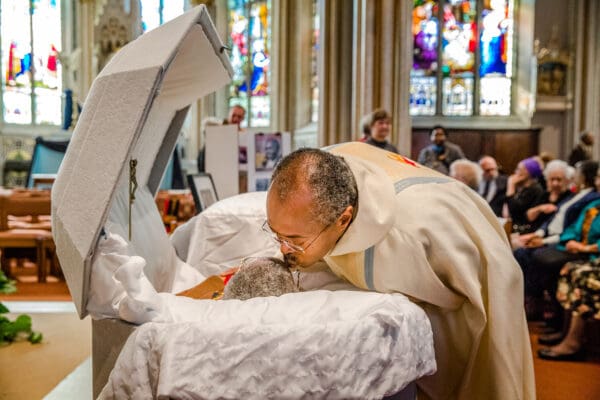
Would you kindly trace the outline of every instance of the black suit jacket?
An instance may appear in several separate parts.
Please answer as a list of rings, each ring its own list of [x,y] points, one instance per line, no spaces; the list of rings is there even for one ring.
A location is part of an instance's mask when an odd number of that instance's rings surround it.
[[[506,198],[506,194],[507,180],[509,178],[505,175],[499,175],[496,179],[496,192],[493,198],[489,201],[489,205],[497,216],[502,217],[502,211]]]
[[[573,149],[569,156],[568,161],[568,162],[571,166],[575,166],[576,163],[580,161],[589,160],[590,158],[590,154],[588,154],[584,148],[580,144],[573,148]]]

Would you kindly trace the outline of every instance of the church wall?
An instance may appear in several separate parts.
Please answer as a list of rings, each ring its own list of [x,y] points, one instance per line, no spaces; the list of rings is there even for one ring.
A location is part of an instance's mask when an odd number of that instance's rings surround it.
[[[408,60],[412,41],[410,29],[402,29],[410,19],[410,5],[390,0],[366,0],[336,1],[329,0],[318,2],[323,17],[321,30],[324,49],[330,49],[330,53],[323,52],[320,57],[321,90],[319,132],[311,143],[328,144],[342,140],[352,140],[358,136],[360,116],[374,107],[386,107],[392,112],[393,130],[392,141],[407,155],[415,151],[410,132],[412,124],[415,132],[433,125],[415,123],[408,115],[406,97],[410,62],[400,65],[404,60]],[[592,110],[600,100],[600,77],[594,78],[596,69],[600,72],[600,42],[599,37],[600,7],[595,0],[567,1],[561,0],[535,0],[535,20],[533,37],[539,40],[539,47],[547,46],[553,36],[553,29],[558,29],[557,46],[572,56],[567,78],[565,96],[537,96],[536,109],[531,119],[531,126],[541,128],[538,148],[562,158],[566,157],[582,129],[592,129],[600,140],[600,117]],[[72,59],[78,63],[73,69],[72,88],[80,101],[84,98],[102,62],[97,46],[100,40],[96,27],[111,4],[117,4],[119,0],[77,0],[70,11],[74,16],[75,24],[65,29],[76,30],[72,37],[72,43],[64,43],[73,54]],[[299,80],[306,81],[306,72],[295,70],[299,55],[290,51],[286,54],[275,55],[274,68],[280,66],[277,96],[272,100],[276,107],[277,117],[271,129],[297,130],[303,128],[305,110],[300,107],[294,96]],[[193,107],[191,124],[188,134],[188,158],[194,158],[197,147],[202,144],[198,121],[205,115],[223,115],[227,111],[224,91],[219,91],[216,95],[208,96]],[[226,35],[226,13],[216,13],[226,7],[226,0],[203,1],[189,0],[188,5],[206,3],[222,36]],[[295,19],[295,2],[280,0],[287,12],[279,19],[288,23],[292,15]],[[493,124],[494,129],[515,129],[508,120],[505,124],[501,121]],[[465,128],[448,121],[448,127],[455,129]],[[123,16],[127,26],[133,29],[134,23]],[[600,153],[600,146],[596,145],[596,154]],[[302,0],[307,6],[311,0]],[[286,26],[278,26],[280,32]]]
[[[569,125],[569,119],[570,107],[566,99],[544,100],[538,97],[537,106],[532,121],[532,125],[541,127],[540,140],[540,151],[547,151],[560,158],[565,158],[573,145],[572,136]],[[537,0],[535,8],[536,20],[534,31],[535,38],[539,40],[541,46],[546,46],[552,38],[553,29],[558,29],[559,33],[557,37],[559,48],[570,52],[574,52],[572,17],[574,10],[571,2],[567,2],[560,0]]]

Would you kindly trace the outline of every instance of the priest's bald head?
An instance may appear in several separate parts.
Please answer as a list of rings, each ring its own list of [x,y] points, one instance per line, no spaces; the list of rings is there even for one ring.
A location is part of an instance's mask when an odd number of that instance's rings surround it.
[[[295,151],[283,159],[274,171],[267,197],[267,220],[264,227],[280,245],[281,251],[289,264],[300,267],[308,267],[323,258],[332,249],[351,223],[358,204],[358,193],[356,181],[350,168],[341,157],[316,149],[305,148]]]

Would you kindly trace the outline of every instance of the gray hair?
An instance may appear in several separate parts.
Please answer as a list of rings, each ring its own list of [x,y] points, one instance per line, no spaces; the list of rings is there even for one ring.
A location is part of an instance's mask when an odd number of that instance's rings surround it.
[[[453,162],[450,166],[449,173],[450,176],[457,179],[461,181],[474,190],[478,190],[479,184],[482,178],[483,172],[481,168],[478,163],[471,161],[467,159],[458,159]],[[460,169],[463,173],[459,173]],[[467,174],[463,174],[466,170]]]
[[[285,263],[279,259],[268,257],[257,257],[248,259],[243,261],[238,272],[229,280],[224,290],[223,299],[234,299],[245,300],[256,297],[280,296],[287,293],[298,292],[298,289],[294,282],[291,271]]]
[[[299,190],[308,189],[312,196],[313,207],[311,211],[313,219],[326,226],[332,224],[350,204],[356,212],[358,204],[358,190],[354,176],[349,166],[342,157],[318,149],[308,148],[303,148],[293,152],[281,160],[273,173],[270,190],[274,190],[280,200],[284,201],[295,194]]]
[[[573,180],[575,176],[576,170],[574,166],[569,165],[567,169],[567,179],[569,180]]]
[[[569,166],[567,162],[560,160],[553,160],[549,162],[548,163],[543,172],[544,178],[549,179],[550,172],[551,173],[555,171],[560,170],[561,170],[567,179],[569,178]]]

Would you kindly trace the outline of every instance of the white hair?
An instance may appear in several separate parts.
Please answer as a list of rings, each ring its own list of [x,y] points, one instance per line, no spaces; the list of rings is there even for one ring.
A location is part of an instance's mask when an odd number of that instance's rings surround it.
[[[467,159],[458,159],[450,165],[449,175],[454,178],[461,181],[474,190],[478,190],[479,185],[482,179],[483,171],[478,163],[471,161]]]
[[[560,160],[553,160],[549,162],[548,163],[543,172],[544,177],[549,180],[549,175],[553,172],[558,170],[562,171],[567,179],[570,179],[569,166],[567,162]]]
[[[228,282],[224,289],[223,300],[234,299],[245,300],[256,297],[280,296],[287,293],[297,292],[299,291],[294,282],[292,274],[287,265],[282,261],[278,259],[270,257],[256,257],[243,260],[239,269]]]
[[[570,165],[569,165],[567,169],[567,179],[569,180],[573,180],[575,176],[576,170],[576,168]]]

